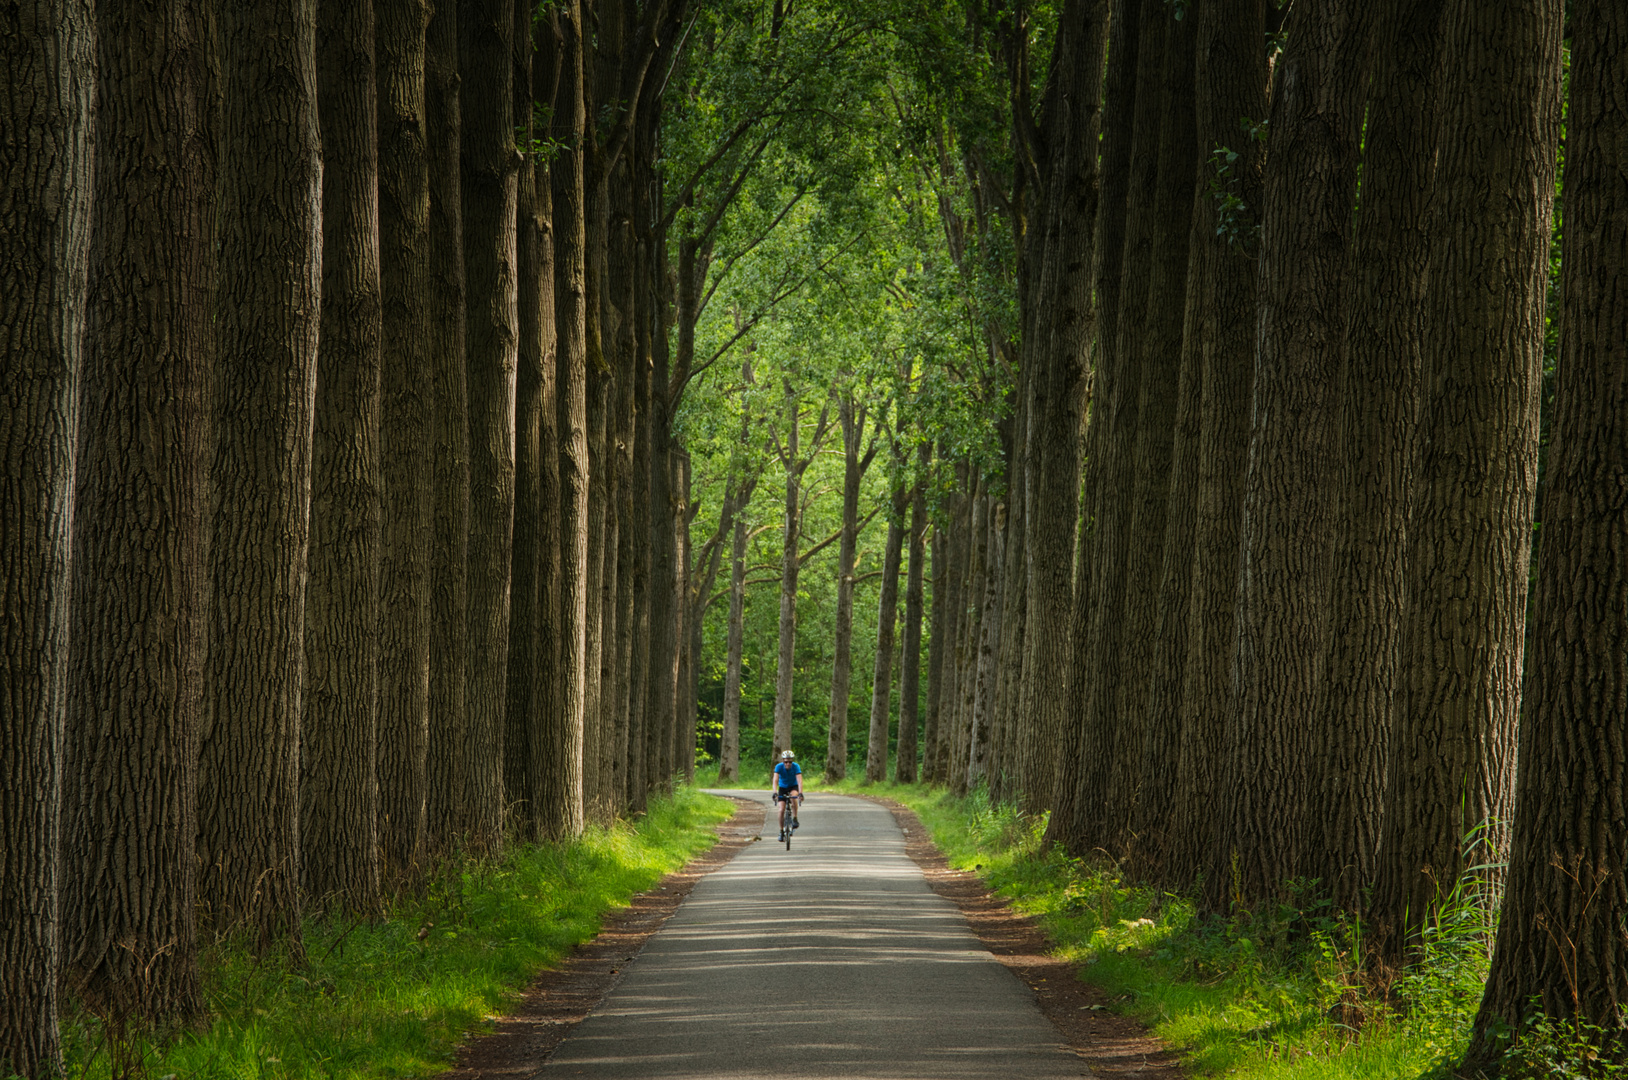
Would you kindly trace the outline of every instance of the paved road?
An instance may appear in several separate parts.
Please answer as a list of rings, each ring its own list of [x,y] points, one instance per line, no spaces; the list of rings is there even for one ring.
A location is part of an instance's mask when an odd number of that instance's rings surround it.
[[[954,905],[931,892],[887,810],[863,800],[818,794],[809,796],[790,852],[775,842],[774,822],[766,823],[764,838],[700,881],[664,928],[653,937],[603,1003],[559,1046],[543,1071],[543,1077],[825,1080],[838,1077],[871,1080],[1050,1080],[1087,1076],[1083,1065],[1034,1006],[1029,990],[981,946]],[[730,792],[764,802],[764,793]]]

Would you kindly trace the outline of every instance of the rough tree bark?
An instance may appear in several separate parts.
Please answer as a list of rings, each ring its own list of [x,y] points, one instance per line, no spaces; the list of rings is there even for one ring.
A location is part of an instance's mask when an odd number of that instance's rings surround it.
[[[69,636],[70,534],[73,512],[78,393],[89,259],[96,51],[92,3],[30,0],[14,11],[11,31],[0,37],[0,64],[9,74],[0,95],[0,123],[8,133],[0,162],[0,360],[0,516],[7,524],[0,546],[0,580],[7,616],[0,624],[0,846],[0,909],[14,914],[0,922],[0,1066],[28,1078],[58,1076],[62,1067],[57,1016],[60,810]]]
[[[1070,0],[1061,12],[1043,112],[1045,136],[1050,142],[1043,162],[1042,210],[1049,218],[1040,284],[1034,296],[1036,311],[1034,340],[1024,348],[1041,359],[1034,365],[1035,399],[1030,425],[1039,425],[1040,448],[1030,453],[1031,469],[1038,468],[1038,482],[1032,493],[1029,541],[1034,552],[1026,592],[1029,608],[1023,677],[1033,701],[1024,779],[1024,808],[1034,812],[1052,806],[1058,784],[1056,748],[1069,724],[1068,692],[1042,673],[1068,671],[1073,653],[1074,555],[1079,512],[1080,418],[1084,403],[1087,352],[1097,332],[1093,269],[1099,199],[1097,155],[1109,7],[1105,0]]]
[[[1230,695],[1238,557],[1238,515],[1246,466],[1249,408],[1254,366],[1257,228],[1261,207],[1262,144],[1240,130],[1240,118],[1265,118],[1267,78],[1263,0],[1219,0],[1200,5],[1196,71],[1199,137],[1206,152],[1222,147],[1238,155],[1222,176],[1213,160],[1206,168],[1206,185],[1212,179],[1238,201],[1201,236],[1206,249],[1205,310],[1201,327],[1199,465],[1186,666],[1180,709],[1181,736],[1168,845],[1163,855],[1164,879],[1185,888],[1203,869],[1213,830],[1212,792]]]
[[[1352,257],[1355,288],[1346,331],[1347,367],[1337,485],[1340,498],[1332,587],[1329,599],[1329,652],[1319,700],[1319,820],[1312,871],[1342,908],[1353,911],[1373,879],[1405,612],[1405,554],[1420,376],[1423,299],[1430,232],[1427,214],[1435,161],[1435,134],[1430,82],[1437,57],[1441,0],[1394,0],[1375,19],[1363,160],[1363,187]]]
[[[1164,629],[1176,620],[1163,621],[1165,543],[1172,491],[1179,405],[1194,403],[1184,332],[1197,160],[1194,72],[1197,19],[1173,20],[1166,29],[1157,186],[1154,195],[1153,257],[1143,322],[1137,427],[1128,513],[1131,542],[1126,559],[1123,639],[1115,723],[1115,758],[1105,824],[1109,850],[1120,856],[1141,846],[1135,834],[1140,782],[1149,753],[1172,760],[1176,749],[1174,711],[1151,715],[1150,698],[1158,660],[1179,669],[1180,656],[1160,657]],[[1170,776],[1174,770],[1157,767],[1155,776]],[[1191,548],[1184,548],[1177,561],[1184,565]],[[1186,375],[1187,399],[1181,398]]]
[[[425,126],[425,46],[429,12],[427,0],[378,0],[376,7],[380,278],[383,355],[390,358],[383,370],[380,452],[384,487],[379,594],[378,815],[383,871],[396,880],[413,874],[421,864],[426,825],[430,616],[430,563],[433,528],[433,368],[431,360],[428,153]]]
[[[312,470],[311,551],[305,624],[305,677],[300,746],[302,883],[307,898],[316,904],[370,917],[380,910],[377,759],[379,583],[382,482],[379,453],[381,394],[381,332],[374,17],[370,0],[318,0],[318,103],[323,155],[322,230],[322,293]]]
[[[1560,0],[1494,6],[1455,2],[1445,11],[1436,100],[1439,123],[1436,207],[1426,299],[1420,443],[1408,540],[1408,611],[1403,648],[1407,661],[1393,732],[1376,886],[1368,920],[1383,956],[1398,959],[1437,904],[1487,852],[1504,853],[1514,792],[1515,738],[1528,584],[1549,239],[1560,116]]]
[[[213,593],[204,727],[199,766],[199,904],[216,931],[249,925],[263,948],[282,935],[300,953],[299,755],[313,416],[321,278],[321,153],[316,100],[314,0],[282,0],[222,10],[224,71],[220,147],[218,339],[211,556]]]
[[[463,0],[459,6],[458,42],[460,83],[463,239],[465,259],[470,471],[465,756],[471,846],[492,851],[502,846],[504,805],[503,762],[514,504],[516,379],[518,334],[516,223],[519,160],[514,144],[512,39],[515,23],[512,0]]]
[[[1498,940],[1468,1065],[1487,1065],[1536,1013],[1595,1024],[1615,1044],[1600,1048],[1618,1062],[1624,1058],[1622,1009],[1628,1002],[1628,943],[1621,932],[1628,914],[1628,823],[1623,785],[1628,763],[1621,734],[1628,706],[1628,488],[1628,115],[1621,92],[1628,83],[1628,10],[1607,0],[1583,0],[1574,4],[1565,176],[1565,218],[1559,360],[1551,443],[1545,475],[1531,656],[1523,689],[1518,803]],[[1521,33],[1522,43],[1541,42],[1544,108],[1552,109],[1558,4],[1537,4],[1541,28]]]
[[[931,461],[931,445],[924,441],[917,447],[917,477],[910,494],[910,526],[904,627],[902,634],[900,693],[900,714],[897,739],[895,775],[899,783],[914,783],[918,774],[918,721],[920,705],[920,663],[923,605],[923,576],[928,523],[926,501],[926,477]]]
[[[196,784],[208,608],[208,467],[213,346],[215,156],[210,12],[183,0],[155,7],[104,2],[97,11],[99,89],[91,261],[78,424],[77,487],[73,504],[72,616],[63,797],[61,949],[66,984],[100,1015],[159,1023],[190,1022],[203,1011],[196,947]]]
[[[1149,285],[1152,271],[1163,75],[1167,30],[1175,20],[1167,8],[1142,5],[1136,24],[1134,87],[1108,110],[1112,118],[1108,132],[1126,138],[1113,128],[1129,125],[1123,202],[1102,205],[1100,223],[1123,216],[1123,239],[1099,244],[1096,274],[1104,304],[1118,292],[1114,318],[1100,327],[1092,387],[1092,420],[1089,433],[1090,530],[1081,543],[1082,580],[1078,581],[1072,611],[1073,650],[1055,670],[1069,672],[1066,695],[1071,722],[1063,733],[1063,760],[1081,762],[1058,792],[1047,835],[1075,853],[1106,845],[1109,819],[1116,810],[1110,792],[1118,752],[1116,718],[1124,636],[1122,623],[1134,488],[1134,460]],[[1116,277],[1114,288],[1101,284]],[[1121,194],[1117,176],[1113,194]]]
[[[1288,47],[1279,60],[1263,199],[1257,357],[1240,541],[1231,740],[1219,765],[1226,780],[1215,794],[1218,840],[1206,880],[1207,902],[1218,909],[1231,899],[1250,903],[1278,893],[1287,878],[1305,874],[1309,866],[1308,815],[1313,799],[1311,717],[1326,651],[1327,603],[1332,561],[1334,516],[1329,498],[1339,418],[1350,224],[1355,197],[1362,116],[1359,6],[1344,0],[1323,0],[1291,10]]]
[[[464,794],[463,732],[465,723],[469,481],[468,391],[465,352],[465,294],[460,175],[460,121],[456,8],[450,4],[436,4],[426,32],[425,99],[429,185],[430,314],[429,345],[433,375],[433,542],[431,572],[431,627],[427,769],[427,841],[437,854],[455,846],[467,831]]]
[[[545,716],[539,733],[542,744],[536,779],[542,798],[538,811],[540,835],[560,840],[580,835],[584,825],[583,786],[583,751],[586,683],[587,495],[585,233],[582,142],[586,120],[583,90],[582,10],[580,0],[569,0],[554,11],[560,71],[550,136],[563,147],[551,163],[556,335],[556,385],[560,526],[559,700],[555,711]]]

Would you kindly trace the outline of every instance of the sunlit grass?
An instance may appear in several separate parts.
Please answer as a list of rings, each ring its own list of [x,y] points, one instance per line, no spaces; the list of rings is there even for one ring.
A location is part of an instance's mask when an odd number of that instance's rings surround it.
[[[385,921],[359,924],[311,921],[304,929],[307,962],[301,966],[278,956],[256,958],[242,941],[226,941],[205,952],[204,965],[210,1015],[206,1027],[161,1039],[108,1040],[96,1019],[70,1010],[64,1022],[68,1077],[99,1080],[133,1072],[151,1077],[295,1080],[308,1078],[429,1076],[450,1066],[457,1041],[501,1015],[536,972],[557,963],[573,946],[594,937],[603,917],[714,843],[713,826],[733,813],[728,802],[682,787],[673,799],[656,799],[638,823],[591,829],[579,842],[514,849],[499,859],[469,860],[444,872],[422,895],[398,901]]]

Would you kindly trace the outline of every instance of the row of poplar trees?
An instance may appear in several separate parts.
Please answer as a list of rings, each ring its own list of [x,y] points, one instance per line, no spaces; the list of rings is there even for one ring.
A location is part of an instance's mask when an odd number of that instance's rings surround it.
[[[388,890],[417,879],[449,851],[493,852],[508,837],[559,839],[644,804],[691,756],[677,729],[681,456],[670,440],[668,213],[654,169],[662,85],[672,69],[687,2],[329,0],[23,0],[0,31],[4,383],[0,395],[5,618],[0,624],[0,1064],[28,1078],[61,1070],[56,1012],[59,981],[97,1012],[169,1023],[200,1015],[199,935],[238,931],[298,953],[303,912],[377,913]]]
[[[1436,906],[1459,885],[1505,889],[1494,967],[1471,1058],[1485,1062],[1535,1008],[1619,1030],[1628,992],[1628,749],[1628,7],[1610,0],[1294,0],[1064,0],[1045,80],[1032,79],[1023,10],[969,6],[974,35],[1009,76],[1011,168],[973,131],[962,135],[964,181],[1011,220],[1022,326],[988,351],[1016,350],[1012,417],[1002,426],[1004,470],[962,470],[933,537],[932,676],[924,722],[924,778],[1050,812],[1047,838],[1073,854],[1106,853],[1140,879],[1199,893],[1210,911],[1239,910],[1303,889],[1361,917],[1376,959],[1403,965]]]

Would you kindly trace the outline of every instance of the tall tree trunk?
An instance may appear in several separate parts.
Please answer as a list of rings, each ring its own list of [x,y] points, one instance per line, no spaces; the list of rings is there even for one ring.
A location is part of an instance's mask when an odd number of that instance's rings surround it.
[[[1322,0],[1290,14],[1289,43],[1279,62],[1263,201],[1257,358],[1240,543],[1231,742],[1220,765],[1226,778],[1214,801],[1219,836],[1206,886],[1209,904],[1220,907],[1229,889],[1246,903],[1277,894],[1288,878],[1308,872],[1307,815],[1313,805],[1311,717],[1326,650],[1334,520],[1327,493],[1332,476],[1339,419],[1349,229],[1355,197],[1361,121],[1359,8],[1343,0]]]
[[[800,445],[799,401],[789,377],[784,384],[783,414],[785,425],[781,456],[785,468],[782,528],[782,550],[773,738],[770,759],[777,762],[783,750],[792,749],[792,699],[795,650],[797,582],[801,564],[798,556],[801,530],[801,480],[805,465],[799,457]]]
[[[470,451],[469,576],[466,759],[472,845],[489,851],[501,847],[505,799],[503,770],[515,478],[515,426],[518,329],[516,225],[518,173],[514,143],[512,37],[514,29],[513,0],[464,0],[459,11],[459,54],[462,127],[462,201],[465,262]]]
[[[961,624],[956,640],[956,688],[955,709],[945,752],[948,785],[953,794],[963,794],[967,791],[972,715],[975,694],[979,637],[982,623],[982,603],[987,554],[989,501],[986,478],[979,467],[968,462],[966,466],[968,492],[965,515],[959,525],[963,538],[963,568],[959,588]]]
[[[303,891],[315,902],[369,917],[380,910],[377,759],[379,580],[382,480],[379,455],[381,371],[377,140],[373,9],[370,0],[318,0],[318,101],[323,153],[322,292],[312,488],[311,549],[305,628],[305,691],[300,748]]]
[[[1522,1032],[1535,1012],[1588,1022],[1618,1040],[1606,1053],[1622,1061],[1622,1009],[1628,1002],[1628,944],[1621,931],[1628,917],[1628,832],[1623,785],[1628,759],[1621,736],[1628,705],[1628,556],[1622,524],[1628,515],[1628,172],[1628,114],[1621,108],[1621,88],[1628,83],[1628,10],[1601,0],[1574,3],[1565,175],[1565,222],[1558,378],[1544,488],[1531,657],[1523,692],[1519,795],[1497,944],[1468,1065],[1487,1064],[1501,1051],[1508,1032]],[[1540,3],[1504,34],[1477,35],[1489,45],[1513,38],[1537,68],[1500,73],[1526,107],[1537,96],[1546,127],[1552,120],[1558,64],[1558,3]],[[1525,167],[1542,170],[1548,129],[1539,131]]]
[[[552,325],[544,338],[543,295],[547,291],[552,310],[552,280],[540,277],[544,236],[539,217],[537,157],[529,151],[538,139],[533,117],[538,81],[552,89],[552,70],[533,76],[533,57],[541,52],[541,66],[552,68],[552,40],[537,48],[529,4],[514,4],[512,95],[517,141],[523,150],[517,177],[516,238],[517,345],[515,428],[515,502],[511,545],[512,561],[503,753],[506,824],[514,826],[522,838],[537,835],[532,772],[534,734],[552,671],[553,635],[542,636],[541,629],[549,614],[544,611],[543,560],[558,553],[558,536],[552,534],[552,504],[546,517],[542,501],[545,445],[551,459],[555,442],[542,443],[543,409],[555,407],[552,392]]]
[[[696,668],[700,644],[699,619],[691,620],[691,604],[686,602],[691,595],[694,577],[693,550],[690,528],[694,515],[691,499],[691,471],[689,454],[685,452],[676,456],[677,475],[676,490],[678,494],[677,534],[679,578],[679,640],[682,644],[678,682],[679,698],[674,746],[675,773],[682,771],[685,782],[694,782],[697,730]]]
[[[30,0],[18,9],[16,28],[0,38],[0,63],[8,73],[0,114],[11,145],[0,159],[0,276],[10,284],[0,295],[0,373],[3,377],[0,501],[7,522],[0,546],[6,618],[0,621],[0,876],[0,909],[12,914],[0,921],[0,1063],[23,1078],[54,1077],[62,1072],[57,1010],[59,943],[59,848],[69,635],[70,535],[73,520],[75,451],[90,242],[96,55],[95,22],[91,3]]]
[[[589,363],[587,424],[589,473],[588,512],[586,652],[585,664],[588,675],[585,689],[583,755],[583,796],[585,819],[595,823],[603,821],[602,753],[604,740],[603,665],[604,626],[603,588],[606,493],[604,469],[606,404],[609,388],[601,364]],[[590,317],[594,309],[590,298]]]
[[[965,566],[967,557],[966,518],[969,514],[972,494],[965,490],[967,480],[964,461],[954,465],[955,480],[944,518],[945,533],[943,578],[945,601],[939,699],[934,734],[926,749],[931,764],[928,779],[937,784],[952,784],[949,749],[953,743],[960,688],[960,649],[965,607]]]
[[[994,503],[988,512],[984,584],[980,601],[982,611],[977,649],[974,698],[969,731],[970,740],[967,774],[969,788],[988,781],[992,754],[992,713],[995,672],[995,656],[1000,639],[1003,610],[1002,586],[1004,575],[1005,503]]]
[[[1433,222],[1415,500],[1408,536],[1408,614],[1403,653],[1409,658],[1393,735],[1376,890],[1369,920],[1387,954],[1394,959],[1473,864],[1505,849],[1511,812],[1537,446],[1547,261],[1560,119],[1561,5],[1553,0],[1511,5],[1452,4],[1446,11],[1438,90],[1438,218]],[[1473,829],[1477,851],[1465,853]]]
[[[1001,639],[997,646],[989,778],[991,800],[1000,803],[1013,802],[1022,792],[1017,770],[1021,739],[1027,736],[1027,727],[1022,711],[1022,665],[1026,603],[1025,553],[1028,546],[1026,527],[1029,486],[1027,482],[1028,371],[1020,368],[1014,393],[1019,405],[1008,430],[1010,434],[1006,463],[1005,531],[1003,535],[1002,602]]]
[[[1088,438],[1091,531],[1082,544],[1081,563],[1087,574],[1077,584],[1074,601],[1072,662],[1050,670],[1070,671],[1067,694],[1073,723],[1065,733],[1063,760],[1080,763],[1059,791],[1047,833],[1075,854],[1109,844],[1108,823],[1116,808],[1110,793],[1117,756],[1117,711],[1124,639],[1123,619],[1134,485],[1134,457],[1144,357],[1148,291],[1152,272],[1162,99],[1161,84],[1171,12],[1144,4],[1138,17],[1135,77],[1129,111],[1109,105],[1116,122],[1130,124],[1126,201],[1116,206],[1103,203],[1100,218],[1125,217],[1122,257],[1114,266],[1106,261],[1116,253],[1106,243],[1099,252],[1098,281],[1117,272],[1118,308],[1112,321],[1101,328],[1092,391],[1093,416]],[[1110,328],[1114,335],[1112,346],[1105,344]]]
[[[217,931],[245,924],[256,929],[262,948],[285,933],[294,952],[300,952],[299,756],[313,416],[320,298],[322,168],[316,97],[314,0],[283,0],[223,10],[224,87],[220,153],[218,344],[213,481],[212,608],[204,727],[199,766],[199,902]]]
[[[1069,670],[1075,637],[1070,621],[1074,600],[1073,559],[1079,514],[1080,418],[1084,403],[1087,349],[1098,331],[1092,272],[1099,194],[1097,160],[1108,8],[1107,0],[1071,0],[1062,11],[1051,69],[1046,112],[1046,133],[1051,143],[1045,163],[1044,207],[1055,223],[1035,301],[1039,314],[1031,351],[1045,357],[1035,366],[1036,398],[1030,424],[1039,424],[1041,446],[1030,467],[1039,469],[1029,524],[1034,559],[1027,588],[1031,617],[1023,678],[1032,692],[1033,716],[1024,787],[1025,809],[1035,812],[1052,805],[1058,785],[1055,745],[1063,738],[1070,713],[1066,683],[1043,674]]]
[[[1396,0],[1377,17],[1364,143],[1363,184],[1352,257],[1355,287],[1346,337],[1347,361],[1338,480],[1340,500],[1333,582],[1329,602],[1329,652],[1319,707],[1320,823],[1314,872],[1342,908],[1353,911],[1373,880],[1406,604],[1406,540],[1419,391],[1422,314],[1430,232],[1427,213],[1435,162],[1435,134],[1430,82],[1438,53],[1441,0]]]
[[[747,525],[744,515],[737,515],[733,529],[727,634],[725,683],[722,713],[722,732],[720,752],[719,784],[736,781],[740,776],[739,749],[739,730],[743,657]]]
[[[896,476],[890,509],[878,606],[877,641],[873,677],[865,777],[867,783],[877,783],[886,779],[892,682],[892,666],[897,620],[898,583],[905,525],[904,517],[909,495],[900,472],[902,464],[896,457],[894,464]]]
[[[931,458],[931,445],[924,440],[917,449],[917,476],[910,495],[910,527],[904,627],[902,634],[902,648],[900,690],[900,714],[897,739],[895,776],[899,783],[913,783],[917,780],[918,724],[920,701],[920,663],[923,605],[923,577],[927,531],[926,478]]]
[[[851,647],[859,490],[872,456],[862,451],[867,415],[866,406],[856,401],[851,389],[840,392],[838,414],[843,436],[844,463],[841,526],[837,572],[837,596],[834,617],[834,649],[826,758],[824,777],[827,782],[839,782],[846,777],[848,720],[852,666]]]
[[[97,162],[78,425],[77,476],[72,508],[72,617],[62,812],[61,961],[77,997],[103,1016],[162,1023],[191,1021],[203,1008],[196,953],[196,779],[208,607],[208,467],[213,344],[215,158],[209,9],[181,0],[155,8],[104,2],[97,11]],[[8,920],[31,908],[11,903]]]
[[[1183,18],[1167,25],[1159,143],[1159,168],[1154,211],[1153,257],[1145,310],[1131,499],[1128,514],[1131,542],[1127,554],[1114,761],[1105,826],[1110,850],[1120,855],[1131,849],[1140,784],[1151,743],[1174,751],[1173,723],[1150,717],[1149,702],[1161,640],[1164,559],[1178,415],[1184,372],[1184,331],[1197,156],[1194,77],[1196,20]],[[1175,771],[1157,766],[1152,771],[1163,777]]]
[[[464,755],[469,493],[469,449],[464,266],[460,173],[460,119],[456,8],[450,4],[436,4],[426,34],[426,121],[430,193],[429,234],[431,276],[430,348],[434,391],[434,528],[431,576],[431,655],[429,705],[427,828],[431,848],[439,853],[456,846],[468,831]]]
[[[536,779],[543,800],[538,810],[541,835],[559,840],[580,835],[584,825],[583,766],[586,676],[588,516],[587,380],[583,166],[581,147],[586,122],[583,91],[582,10],[580,0],[568,0],[553,13],[559,39],[559,82],[553,114],[552,138],[565,147],[551,162],[556,336],[556,388],[560,525],[559,696],[556,709],[546,715],[539,735],[543,744]]]
[[[949,576],[948,572],[949,552],[945,537],[945,515],[941,512],[932,526],[931,547],[931,569],[932,601],[930,610],[927,709],[922,728],[922,759],[920,769],[920,781],[935,784],[939,779],[935,772],[935,754],[943,699],[945,639],[949,632],[948,603]]]
[[[1238,156],[1228,165],[1225,152],[1206,166],[1206,188],[1211,178],[1236,200],[1200,238],[1206,249],[1199,381],[1201,385],[1197,493],[1186,667],[1180,710],[1180,740],[1168,847],[1163,854],[1164,879],[1183,888],[1197,879],[1207,858],[1213,833],[1213,793],[1230,697],[1238,559],[1238,514],[1247,459],[1249,405],[1253,382],[1257,284],[1256,233],[1260,218],[1262,145],[1239,130],[1239,119],[1265,117],[1267,72],[1264,50],[1264,0],[1219,0],[1199,6],[1196,78],[1200,148],[1222,147]],[[1215,198],[1207,189],[1198,197]]]
[[[376,9],[380,278],[383,372],[380,454],[384,489],[381,530],[378,739],[379,824],[382,870],[397,880],[414,873],[422,863],[426,821],[430,648],[430,564],[433,529],[433,465],[430,452],[434,411],[430,308],[428,147],[425,128],[425,42],[430,11],[426,0],[379,0]]]

